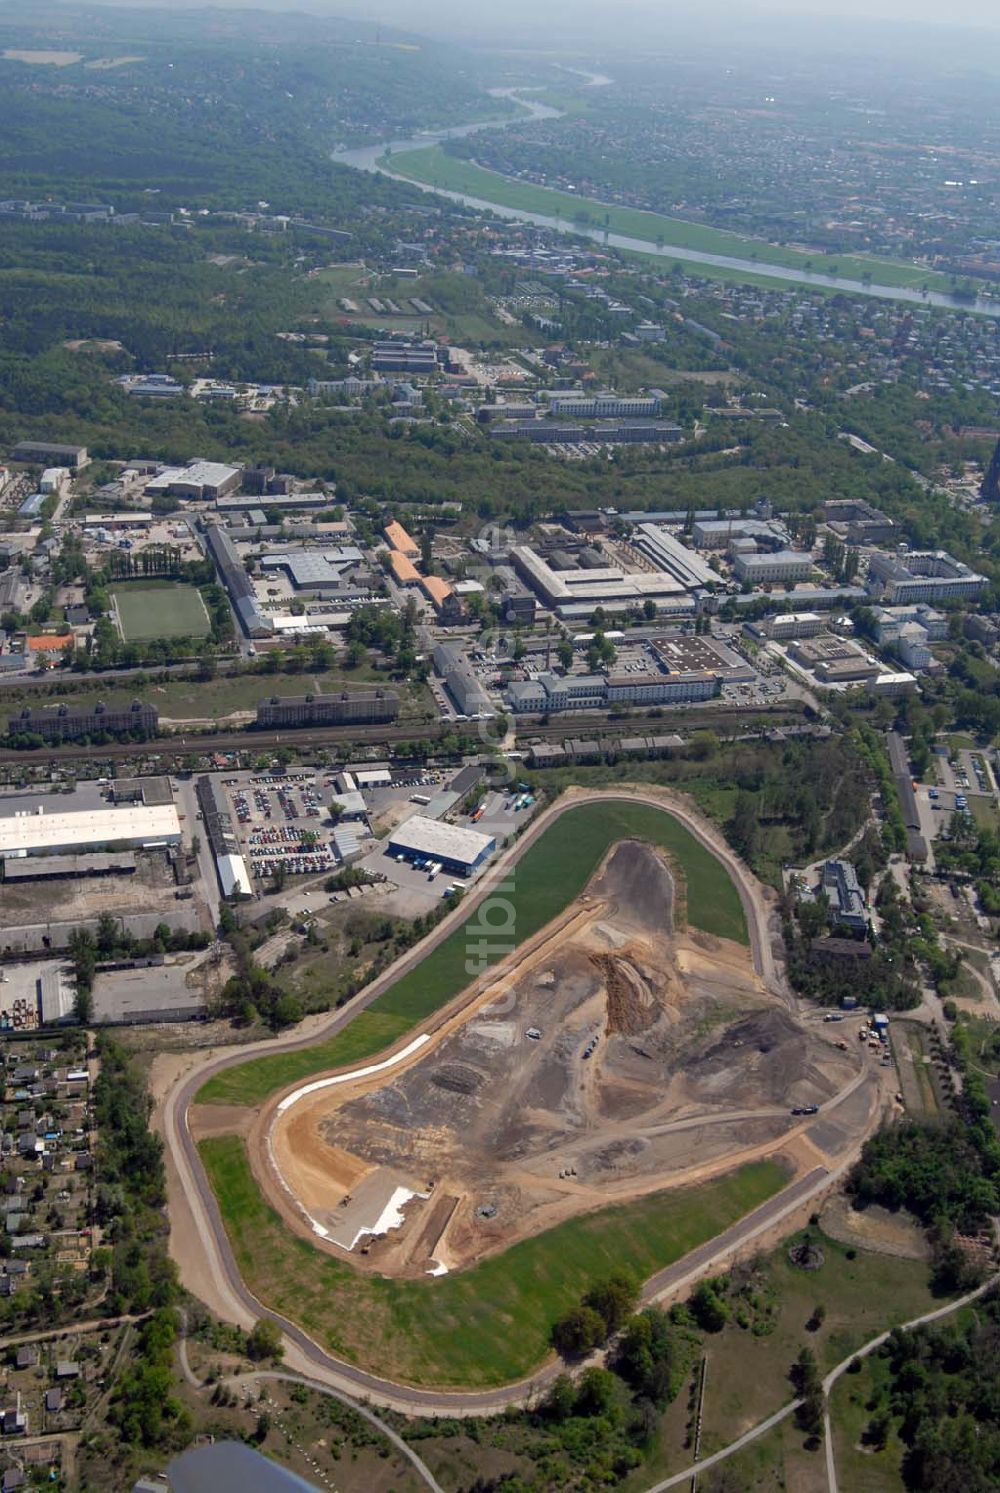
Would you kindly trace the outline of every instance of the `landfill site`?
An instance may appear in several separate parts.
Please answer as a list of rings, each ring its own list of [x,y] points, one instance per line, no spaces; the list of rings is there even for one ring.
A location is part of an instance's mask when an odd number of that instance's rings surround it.
[[[675,889],[670,866],[652,846],[627,840],[614,847],[579,898],[509,960],[474,983],[396,1059],[329,1087],[315,1083],[261,1112],[249,1140],[254,1168],[272,1202],[295,1227],[327,1249],[385,1275],[409,1276],[457,1270],[579,1213],[722,1172],[753,1156],[781,1156],[792,1172],[827,1163],[853,1145],[869,1124],[873,1094],[855,1053],[825,1024],[802,1020],[755,975],[748,948],[674,925]]]

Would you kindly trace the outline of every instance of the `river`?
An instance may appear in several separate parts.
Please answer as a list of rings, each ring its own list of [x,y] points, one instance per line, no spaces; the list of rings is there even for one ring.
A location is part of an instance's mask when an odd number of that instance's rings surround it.
[[[1000,319],[1000,305],[980,298],[973,302],[940,292],[864,283],[853,279],[651,241],[573,224],[549,215],[508,206],[411,179],[393,172],[386,156],[423,149],[487,129],[501,129],[533,119],[559,118],[562,112],[530,97],[530,90],[515,87],[490,90],[493,97],[514,99],[526,112],[507,119],[478,121],[389,143],[382,142],[333,154],[336,163],[383,174],[400,182],[478,210],[487,211],[503,219],[526,222],[555,231],[589,239],[608,246],[670,260],[681,260],[787,283],[913,304],[965,311]],[[590,86],[607,86],[613,81],[604,75],[565,68],[588,79]]]

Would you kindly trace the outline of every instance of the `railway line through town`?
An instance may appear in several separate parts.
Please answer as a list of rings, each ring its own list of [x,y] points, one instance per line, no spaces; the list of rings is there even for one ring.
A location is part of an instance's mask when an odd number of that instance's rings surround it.
[[[303,751],[344,747],[361,748],[384,746],[387,750],[423,741],[433,747],[454,738],[469,739],[476,735],[478,724],[441,719],[435,722],[370,727],[354,725],[277,730],[237,729],[204,732],[180,729],[143,741],[121,741],[98,745],[64,744],[28,749],[0,748],[0,762],[27,763],[85,761],[117,762],[166,756],[186,756],[233,752],[250,752],[279,747]],[[679,730],[711,730],[720,736],[737,735],[749,725],[747,711],[687,710],[663,719],[589,717],[583,711],[555,722],[524,722],[517,741],[563,742],[571,738],[610,742],[637,735],[655,736]],[[800,713],[786,709],[763,708],[754,712],[753,721],[766,720],[768,730],[802,724]],[[482,738],[484,749],[496,745],[495,736],[486,732]],[[747,730],[748,739],[760,732]]]

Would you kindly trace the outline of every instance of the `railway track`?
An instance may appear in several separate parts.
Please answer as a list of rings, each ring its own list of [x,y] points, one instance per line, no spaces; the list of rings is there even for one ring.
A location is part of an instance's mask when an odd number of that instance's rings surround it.
[[[296,748],[383,745],[389,747],[418,741],[441,742],[450,737],[473,738],[478,734],[463,724],[442,720],[431,723],[368,727],[355,725],[281,730],[234,729],[207,733],[182,728],[143,742],[113,742],[100,746],[72,744],[26,749],[0,748],[0,762],[123,761],[160,755],[242,751],[279,746]],[[517,740],[563,743],[575,733],[604,742],[636,735],[650,735],[676,729],[711,730],[722,736],[736,734],[748,724],[745,712],[705,712],[700,714],[686,713],[680,718],[596,720],[581,716],[545,723],[527,723]],[[768,717],[775,728],[798,722],[798,717],[786,711]]]

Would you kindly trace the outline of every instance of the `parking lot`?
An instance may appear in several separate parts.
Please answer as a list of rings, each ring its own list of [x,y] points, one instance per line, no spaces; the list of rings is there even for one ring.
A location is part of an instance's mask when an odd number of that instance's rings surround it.
[[[329,814],[330,799],[333,791],[332,778],[322,784],[315,773],[301,772],[285,774],[244,774],[222,780],[240,836],[244,856],[253,875],[259,879],[271,877],[281,868],[286,874],[318,874],[335,868],[337,859],[331,844],[332,827]]]

